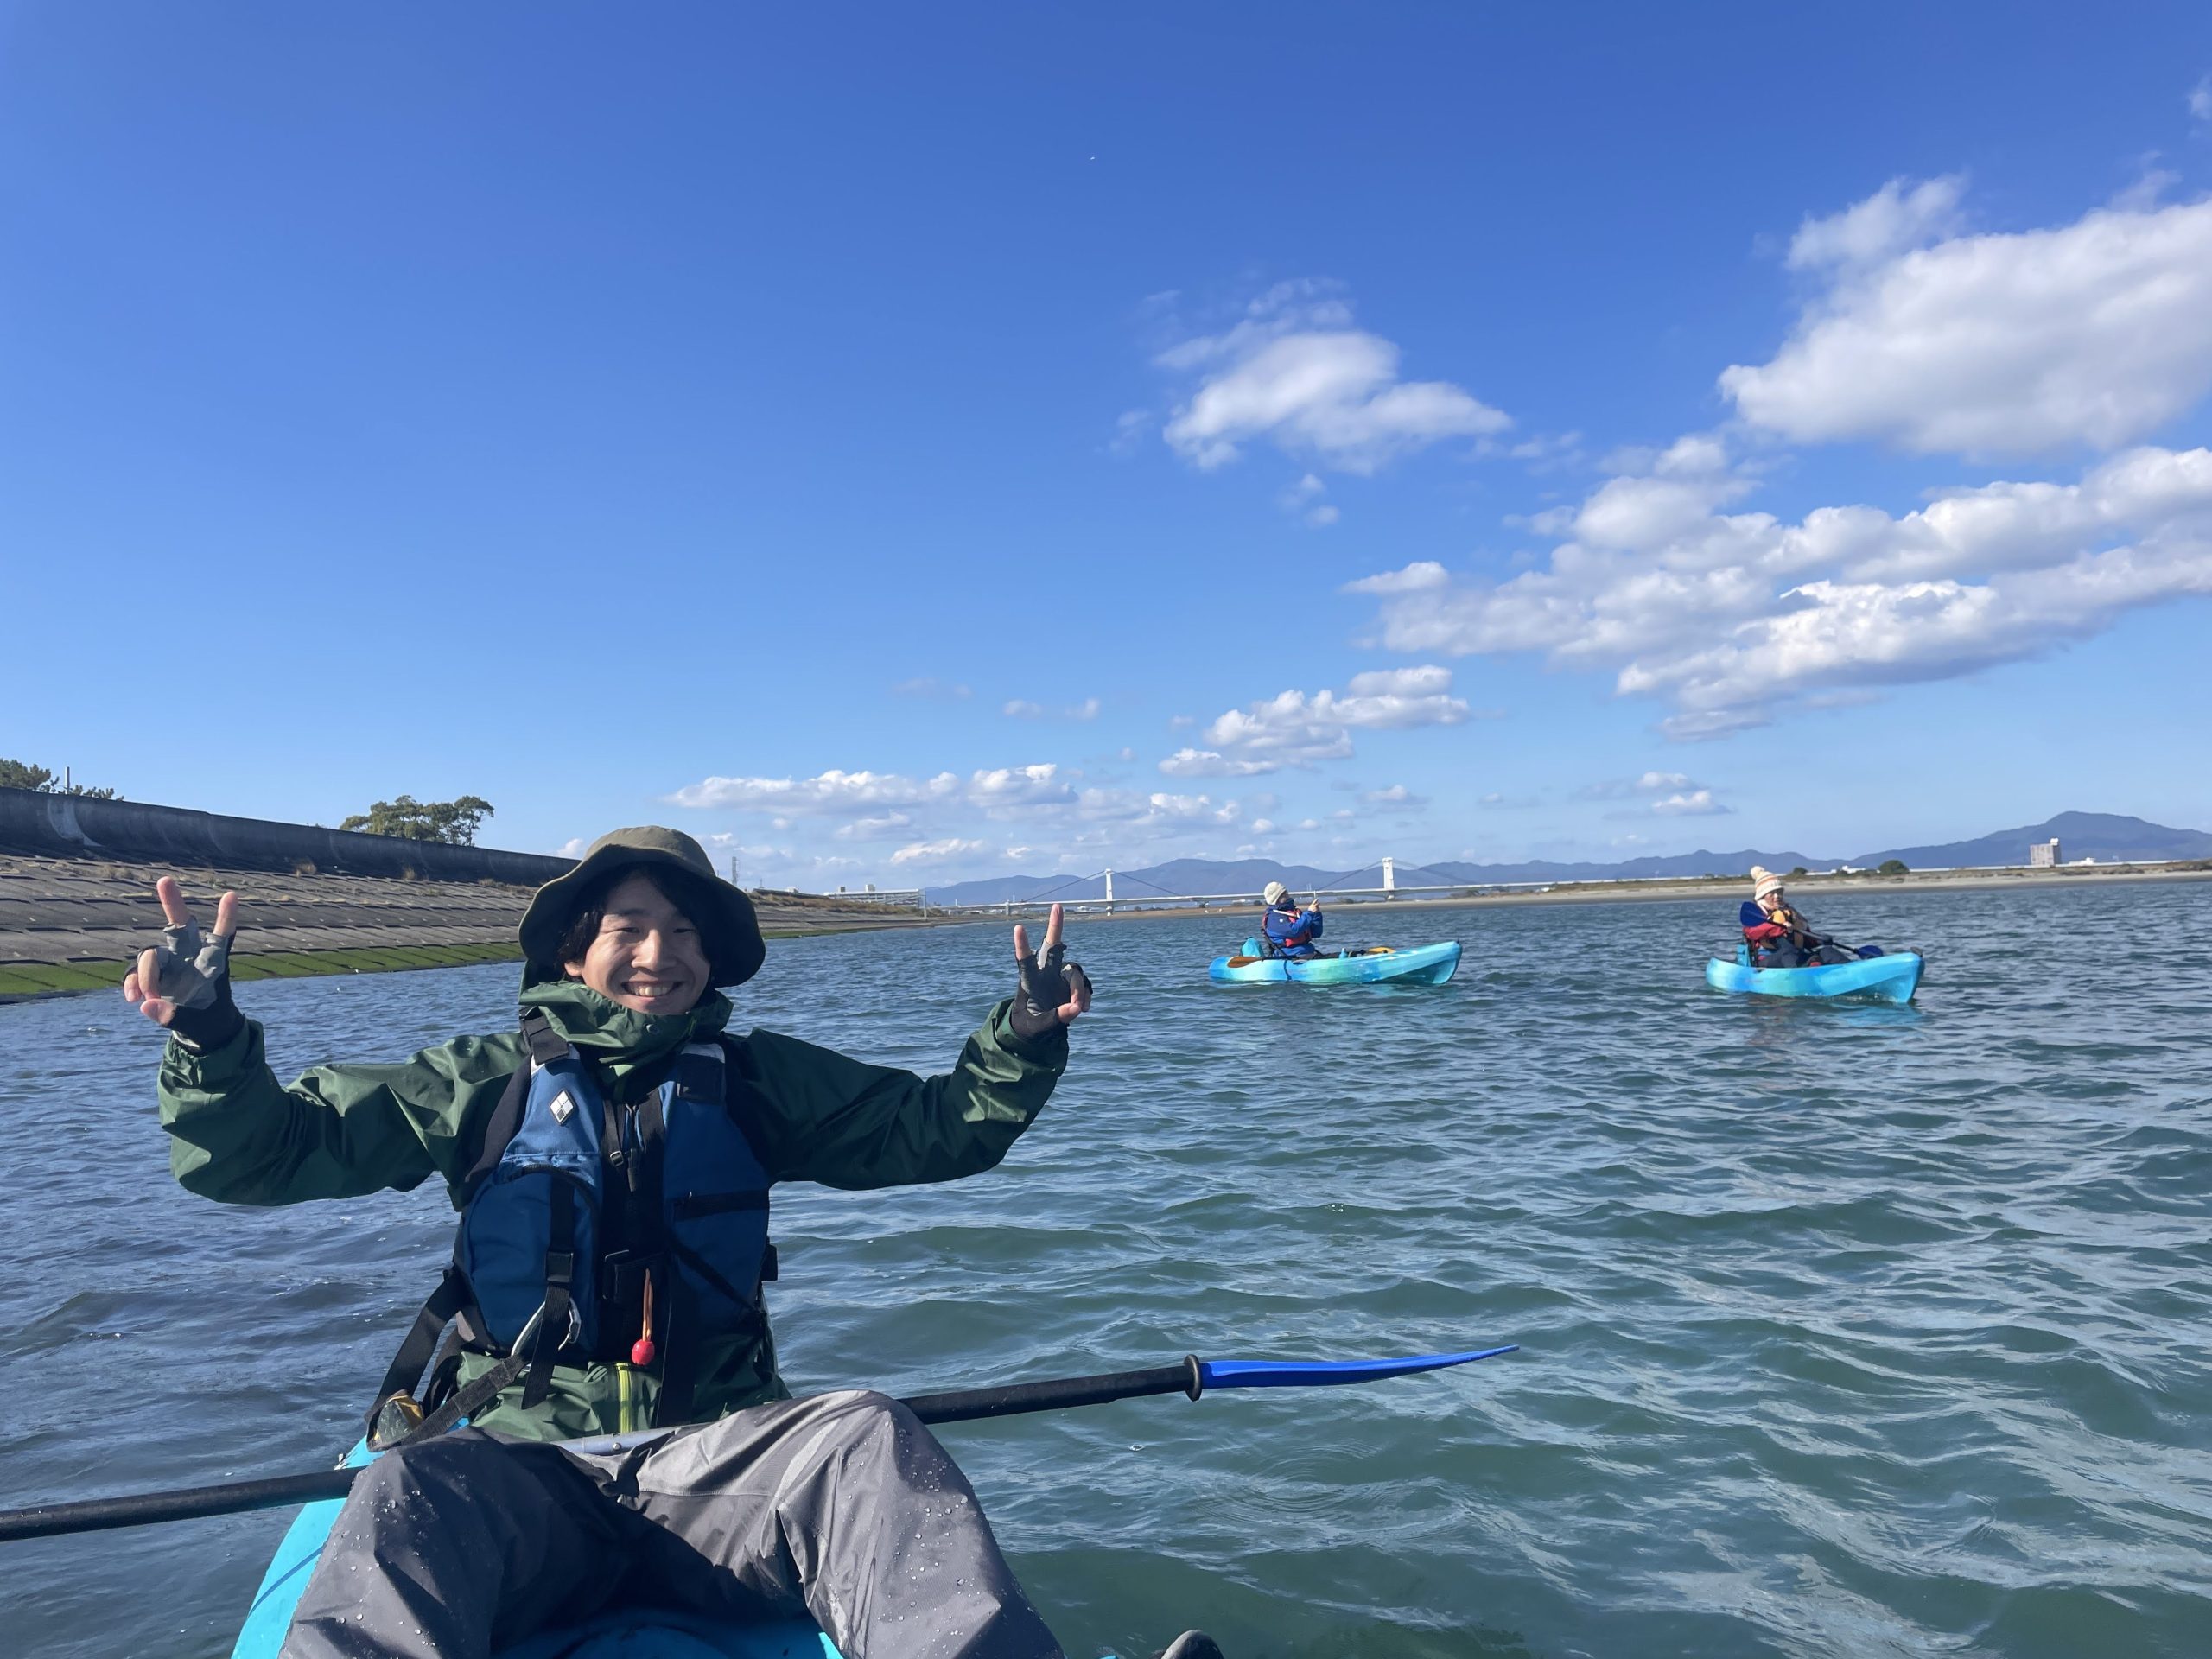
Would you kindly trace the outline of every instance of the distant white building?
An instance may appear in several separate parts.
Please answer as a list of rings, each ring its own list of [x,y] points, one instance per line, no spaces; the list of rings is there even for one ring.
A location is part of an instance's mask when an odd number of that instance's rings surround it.
[[[2030,844],[2028,865],[2031,868],[2055,868],[2061,863],[2061,842],[2056,837],[2045,842]]]

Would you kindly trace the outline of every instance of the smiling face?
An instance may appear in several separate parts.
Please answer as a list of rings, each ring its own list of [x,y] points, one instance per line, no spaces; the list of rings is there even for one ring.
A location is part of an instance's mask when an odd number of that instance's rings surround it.
[[[709,966],[706,949],[697,927],[646,874],[630,874],[608,890],[598,928],[578,959],[563,962],[565,973],[617,1003],[648,1015],[677,1014],[690,1010],[709,987]]]

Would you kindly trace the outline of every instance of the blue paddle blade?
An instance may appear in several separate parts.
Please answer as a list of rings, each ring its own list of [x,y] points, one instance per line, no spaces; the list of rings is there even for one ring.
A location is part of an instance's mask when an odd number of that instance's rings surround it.
[[[1275,1362],[1242,1360],[1200,1361],[1199,1369],[1204,1389],[1329,1386],[1354,1383],[1456,1366],[1517,1351],[1516,1344],[1486,1350],[1399,1358],[1334,1362]]]

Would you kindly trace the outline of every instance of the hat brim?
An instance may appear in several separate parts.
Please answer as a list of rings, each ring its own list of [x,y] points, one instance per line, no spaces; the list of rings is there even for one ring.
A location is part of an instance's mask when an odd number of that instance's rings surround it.
[[[518,929],[529,973],[559,977],[565,967],[557,960],[561,942],[586,891],[611,874],[629,869],[664,870],[681,877],[686,896],[685,912],[700,929],[709,959],[712,986],[731,988],[752,978],[765,963],[765,944],[752,901],[741,890],[670,852],[612,844],[597,849],[569,871],[537,888]]]

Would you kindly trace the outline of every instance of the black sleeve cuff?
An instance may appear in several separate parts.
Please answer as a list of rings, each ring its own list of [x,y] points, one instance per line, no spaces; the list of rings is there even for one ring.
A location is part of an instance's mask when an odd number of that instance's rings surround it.
[[[228,1044],[245,1027],[245,1018],[227,995],[205,1008],[179,1008],[173,1013],[168,1029],[173,1037],[194,1054],[203,1054]]]

